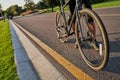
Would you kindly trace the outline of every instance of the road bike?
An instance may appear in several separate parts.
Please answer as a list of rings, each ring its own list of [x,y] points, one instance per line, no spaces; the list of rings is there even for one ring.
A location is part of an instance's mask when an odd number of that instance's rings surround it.
[[[91,68],[95,70],[99,70],[103,69],[106,65],[108,61],[109,57],[109,42],[107,33],[104,25],[102,21],[95,11],[92,10],[84,7],[81,5],[85,5],[85,3],[80,3],[80,1],[78,0],[76,0],[76,4],[73,15],[72,16],[70,22],[67,20],[68,14],[67,15],[64,9],[68,4],[70,0],[69,0],[65,3],[64,4],[62,0],[58,0],[60,1],[60,9],[56,14],[56,30],[58,38],[60,42],[67,42],[70,35],[75,34],[76,41],[77,43],[78,49],[85,63]],[[90,30],[88,26],[88,21],[90,18],[92,19],[95,27],[95,36],[97,37],[93,37],[93,33]],[[75,18],[75,32],[72,31],[72,24],[74,20]],[[95,47],[91,44],[93,44],[98,47],[97,48],[96,50]]]

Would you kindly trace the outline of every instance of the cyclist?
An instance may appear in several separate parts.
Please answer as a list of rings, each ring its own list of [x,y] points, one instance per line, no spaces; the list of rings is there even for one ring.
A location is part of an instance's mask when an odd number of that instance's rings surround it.
[[[68,7],[70,14],[71,17],[73,15],[76,3],[76,1],[74,0],[70,0],[69,4],[68,2]],[[95,39],[95,29],[93,21],[94,20],[90,17],[88,20],[88,27],[92,34],[93,34],[93,35]],[[84,7],[87,8],[92,9],[90,2],[90,0],[79,0],[81,4],[81,6],[84,2]],[[72,24],[73,31],[75,32],[75,18]],[[93,46],[95,49],[99,49],[98,48],[96,45],[96,44],[97,43],[93,44]],[[68,22],[70,22],[71,18],[69,18]],[[75,47],[77,47],[77,43],[75,43]],[[66,3],[68,0],[65,0]]]

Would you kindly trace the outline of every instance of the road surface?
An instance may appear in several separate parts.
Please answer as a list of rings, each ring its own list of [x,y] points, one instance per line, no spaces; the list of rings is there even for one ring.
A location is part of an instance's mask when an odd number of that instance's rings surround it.
[[[74,44],[75,40],[74,36],[71,37],[67,43],[60,43],[57,38],[57,36],[55,30],[55,13],[43,14],[30,16],[20,17],[22,18],[17,18],[14,20],[24,28],[34,35],[49,46],[56,51],[62,56],[66,59],[68,60],[77,67],[81,70],[88,74],[89,75],[95,80],[120,80],[120,7],[116,7],[116,8],[97,9],[95,11],[99,14],[103,21],[107,30],[109,36],[110,46],[110,54],[109,61],[107,65],[103,70],[99,71],[95,71],[90,68],[86,65],[82,59],[82,58],[77,49],[74,48]],[[65,74],[65,72],[63,73],[66,75],[68,75],[67,77],[72,80],[73,79],[72,77],[68,77],[71,76],[69,74]]]

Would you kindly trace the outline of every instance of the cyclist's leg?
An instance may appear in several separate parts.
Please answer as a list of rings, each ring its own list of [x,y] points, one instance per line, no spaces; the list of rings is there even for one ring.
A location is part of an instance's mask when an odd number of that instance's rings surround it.
[[[85,3],[86,7],[87,8],[92,9],[92,7],[90,1],[91,0],[82,0],[82,3]]]
[[[95,37],[95,29],[94,25],[93,20],[90,16],[88,19],[88,26],[94,37]],[[90,2],[90,0],[82,0],[82,3],[84,3],[86,8],[92,9]]]
[[[69,5],[68,3],[68,8],[70,13],[69,18],[69,24],[70,22],[72,17],[71,17],[74,13],[74,11],[76,4],[75,0],[70,0]],[[72,24],[72,28],[74,33],[75,33],[75,24],[76,16],[75,16]],[[76,42],[75,41],[75,46],[73,47],[77,48],[78,47]]]
[[[89,16],[88,21],[88,27],[91,33],[92,33],[95,40],[92,42],[91,43],[93,47],[97,50],[98,50],[98,46],[96,40],[96,33],[94,21],[92,18],[92,17]],[[90,0],[82,0],[82,3],[84,3],[86,7],[87,8],[92,9],[90,2]]]
[[[73,15],[76,3],[75,0],[70,0],[69,4],[68,5],[69,13],[70,13],[68,21],[68,25],[70,22],[72,17],[71,16]],[[73,33],[74,32],[75,32],[75,18],[72,24]],[[68,0],[64,0],[66,1]]]
[[[68,3],[68,8],[70,12],[70,13],[72,16],[74,11],[75,5],[76,5],[75,0],[70,0],[69,5]],[[68,0],[64,0],[66,1]]]

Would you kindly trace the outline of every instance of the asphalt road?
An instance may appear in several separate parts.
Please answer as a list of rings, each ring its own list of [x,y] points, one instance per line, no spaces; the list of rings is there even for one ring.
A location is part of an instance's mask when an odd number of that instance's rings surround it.
[[[74,36],[71,37],[67,43],[60,43],[57,38],[57,36],[55,30],[55,13],[44,14],[29,16],[22,17],[20,18],[16,18],[15,21],[25,28],[27,30],[37,37],[42,41],[45,43],[60,54],[61,55],[72,63],[80,69],[91,76],[93,79],[98,80],[120,80],[120,7],[117,7],[115,8],[97,9],[95,10],[101,17],[104,23],[107,30],[109,36],[110,46],[110,54],[109,61],[107,65],[103,70],[99,71],[95,71],[90,68],[86,65],[82,59],[80,54],[79,54],[78,50],[74,48],[74,44],[75,40]]]

